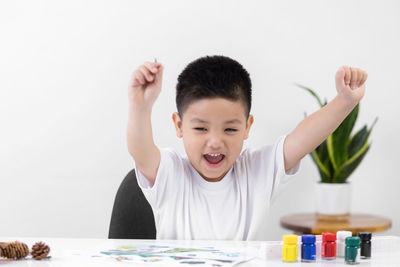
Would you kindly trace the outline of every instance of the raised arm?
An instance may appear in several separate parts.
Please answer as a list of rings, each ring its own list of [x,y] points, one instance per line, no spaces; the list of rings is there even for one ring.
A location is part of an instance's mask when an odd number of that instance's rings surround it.
[[[338,93],[336,97],[326,105],[303,120],[298,125],[287,137],[284,144],[284,148],[285,170],[287,171],[293,167],[306,155],[311,152],[332,134],[335,130],[364,96],[365,86],[365,82],[367,78],[367,73],[359,69],[343,66],[336,72],[336,88]]]
[[[127,132],[127,138],[128,150],[134,159],[136,164],[136,168],[140,170],[143,175],[147,178],[152,185],[155,183],[156,176],[160,161],[160,152],[153,140],[151,122],[151,113],[153,105],[161,90],[163,67],[160,63],[154,63],[146,62],[137,69],[133,74],[128,88],[129,104],[129,108]]]

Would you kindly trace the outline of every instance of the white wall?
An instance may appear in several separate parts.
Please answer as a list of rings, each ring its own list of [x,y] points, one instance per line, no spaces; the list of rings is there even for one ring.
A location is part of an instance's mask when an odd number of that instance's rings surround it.
[[[329,99],[335,97],[334,75],[339,66],[346,64],[363,68],[369,73],[366,95],[362,100],[357,129],[366,123],[370,125],[377,115],[379,120],[371,136],[372,148],[350,180],[354,185],[353,211],[387,216],[393,220],[393,228],[384,234],[400,234],[400,214],[398,210],[400,178],[396,170],[400,146],[399,106],[400,18],[400,3],[396,1],[210,1],[29,1],[1,0],[0,6],[0,236],[85,237],[106,237],[115,193],[124,176],[133,166],[127,151],[125,137],[127,114],[127,84],[131,72],[144,61],[152,61],[155,57],[165,65],[163,90],[154,108],[153,125],[156,143],[160,146],[173,146],[183,152],[181,141],[176,138],[170,116],[175,109],[175,88],[177,76],[189,62],[200,56],[221,54],[232,57],[242,63],[251,75],[254,93],[253,111],[255,123],[246,146],[254,147],[273,142],[281,135],[288,133],[302,120],[304,110],[309,114],[317,109],[317,104],[307,93],[293,86],[294,81],[310,86]],[[279,227],[279,217],[295,212],[314,212],[313,184],[319,179],[316,168],[307,155],[296,179],[281,196],[272,208],[269,228],[270,240],[279,239],[287,231]]]

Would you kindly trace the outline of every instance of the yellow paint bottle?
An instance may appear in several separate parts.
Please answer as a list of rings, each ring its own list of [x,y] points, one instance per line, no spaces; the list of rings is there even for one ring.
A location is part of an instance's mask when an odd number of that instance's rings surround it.
[[[298,236],[296,235],[284,235],[283,237],[282,256],[282,260],[285,262],[296,262],[298,257],[298,244],[297,246],[298,240]]]

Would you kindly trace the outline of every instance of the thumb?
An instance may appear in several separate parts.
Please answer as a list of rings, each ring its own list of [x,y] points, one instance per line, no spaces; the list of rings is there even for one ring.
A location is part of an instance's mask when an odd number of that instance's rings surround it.
[[[159,64],[158,67],[158,72],[156,73],[154,83],[157,84],[161,83],[162,81],[163,72],[164,68],[163,65]]]
[[[341,67],[337,72],[335,78],[336,86],[339,87],[337,86],[344,88],[342,87],[346,87],[345,80],[344,81],[345,75],[345,71],[343,67]]]

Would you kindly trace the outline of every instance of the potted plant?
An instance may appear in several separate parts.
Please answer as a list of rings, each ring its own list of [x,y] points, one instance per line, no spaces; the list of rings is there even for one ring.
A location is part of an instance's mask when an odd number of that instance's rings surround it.
[[[320,182],[316,185],[317,207],[317,215],[321,218],[347,218],[350,212],[351,192],[351,185],[348,181],[349,177],[359,165],[369,150],[371,145],[368,143],[368,139],[374,126],[377,121],[377,117],[370,128],[365,125],[359,130],[352,135],[351,134],[357,118],[359,110],[359,103],[356,106],[333,133],[321,144],[309,154],[317,167],[320,175]],[[327,104],[326,98],[323,103],[318,95],[312,90],[302,85],[296,84],[299,87],[308,91],[318,102],[321,108]]]

